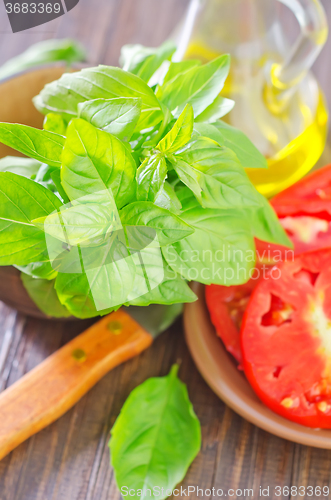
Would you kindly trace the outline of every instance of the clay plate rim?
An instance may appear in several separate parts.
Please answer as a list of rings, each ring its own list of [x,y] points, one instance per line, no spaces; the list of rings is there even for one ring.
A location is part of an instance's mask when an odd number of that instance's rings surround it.
[[[245,419],[264,430],[279,437],[301,444],[326,449],[331,449],[331,430],[308,428],[287,420],[271,411],[259,400],[242,373],[238,371],[234,362],[223,346],[210,321],[204,298],[204,286],[195,282],[192,288],[199,298],[198,302],[185,305],[184,316],[184,325],[186,341],[192,356],[198,369],[208,385],[228,406]]]

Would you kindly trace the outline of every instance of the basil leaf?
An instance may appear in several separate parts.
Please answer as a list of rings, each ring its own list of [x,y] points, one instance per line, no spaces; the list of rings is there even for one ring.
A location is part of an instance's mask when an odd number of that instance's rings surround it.
[[[52,180],[62,200],[65,204],[69,203],[70,201],[66,193],[63,188],[61,181],[61,170],[59,169],[54,169],[50,174]]]
[[[60,135],[50,132],[33,128],[25,125],[6,123],[0,123],[0,142],[22,153],[43,163],[56,167],[60,167],[61,163],[61,155],[65,139],[65,138]]]
[[[50,113],[45,117],[43,125],[44,130],[50,131],[63,136],[66,136],[67,123],[63,118],[61,115],[54,113]]]
[[[195,174],[198,183],[201,189],[201,194],[197,196],[203,207],[210,208],[252,207],[257,207],[261,206],[261,197],[249,179],[234,153],[230,149],[220,146],[212,140],[203,137],[199,137],[187,145],[186,150],[179,153],[178,157],[186,162],[187,166],[185,171],[187,176],[191,168],[191,175]]]
[[[193,68],[201,65],[201,61],[197,60],[184,60],[186,61],[175,62],[171,62],[169,66],[168,70],[163,81],[163,85],[164,85],[171,82],[180,74],[186,73],[188,71]]]
[[[174,169],[182,183],[189,188],[201,203],[201,199],[202,188],[199,181],[200,177],[198,172],[193,168],[179,156],[173,164]]]
[[[179,218],[167,210],[164,209],[157,206],[151,202],[145,201],[147,202],[135,202],[128,205],[120,211],[120,216],[123,226],[136,228],[143,227],[148,227],[156,232],[160,246],[169,244],[170,242],[174,242],[186,237],[192,233],[193,229]]]
[[[55,280],[40,279],[32,277],[27,274],[21,273],[21,278],[24,286],[32,300],[33,300],[41,311],[48,316],[58,318],[68,317],[72,314],[60,303],[54,287]]]
[[[158,69],[159,69],[163,62],[170,59],[176,50],[176,45],[171,41],[167,41],[157,48],[148,48],[141,45],[126,45],[122,48],[120,61],[123,68],[125,70],[135,74],[148,83],[151,78]]]
[[[173,113],[175,117],[178,117],[188,101],[193,106],[194,116],[198,116],[212,103],[223,88],[225,80],[229,73],[230,59],[229,55],[223,55],[202,66],[194,67],[185,73],[181,73],[173,80],[160,86],[157,91],[157,96]]]
[[[162,269],[158,270],[157,266],[154,261],[150,262],[147,260],[144,270],[140,270],[146,272],[149,277],[152,273],[163,274],[163,279],[161,283],[154,287],[149,286],[151,289],[146,294],[139,296],[125,305],[146,306],[153,304],[162,304],[166,305],[182,303],[188,303],[197,300],[197,298],[184,279],[170,268],[166,262],[160,262],[160,266],[162,263]]]
[[[165,182],[157,197],[154,202],[154,204],[160,207],[168,210],[173,213],[177,215],[180,213],[181,208],[181,204],[177,197],[175,192],[171,185],[166,181]]]
[[[201,444],[201,434],[200,425],[189,399],[186,386],[177,378],[178,366],[174,364],[168,376],[160,378],[150,378],[141,385],[133,390],[124,405],[111,431],[112,436],[109,444],[111,456],[111,462],[114,469],[117,484],[123,495],[131,489],[136,492],[131,498],[136,500],[150,496],[148,489],[152,490],[151,498],[157,498],[161,500],[168,496],[167,491],[172,491],[177,484],[183,479],[189,466],[199,452]],[[155,494],[153,489],[155,485],[159,486],[160,491]]]
[[[37,218],[32,221],[35,226],[57,239],[72,246],[94,244],[103,241],[108,233],[113,229],[112,218],[107,206],[95,203],[89,203],[85,204],[80,204],[69,207],[58,212],[54,212],[46,217]]]
[[[213,124],[201,123],[195,123],[194,130],[200,135],[205,136],[217,142],[221,146],[225,146],[232,150],[236,155],[244,168],[268,168],[267,162],[265,158],[252,143],[244,133],[222,121],[218,121]]]
[[[100,66],[93,68],[87,68],[75,73],[66,73],[58,80],[46,85],[37,97],[34,98],[34,103],[38,110],[45,114],[52,112],[56,112],[61,114],[68,120],[78,115],[78,104],[83,102],[97,99],[128,98],[141,98],[142,102],[142,106],[141,113],[138,125],[139,130],[154,126],[160,122],[163,118],[163,114],[161,110],[160,105],[152,89],[142,80],[138,77],[119,68],[107,66]]]
[[[18,56],[11,59],[0,68],[0,80],[21,72],[29,68],[57,61],[64,61],[70,64],[76,61],[83,61],[86,57],[86,53],[83,47],[75,41],[70,39],[58,40],[52,40],[42,41],[31,46],[24,52]]]
[[[167,174],[167,165],[164,157],[159,154],[158,154],[146,159],[137,171],[137,197],[139,201],[154,201],[163,187]]]
[[[191,138],[193,130],[194,115],[192,106],[189,104],[187,104],[176,122],[170,131],[166,135],[158,144],[156,148],[160,150],[163,153],[169,154],[174,152],[178,150],[188,143]]]
[[[196,230],[193,234],[177,242],[162,248],[163,255],[172,269],[189,281],[194,280],[206,284],[235,285],[245,283],[250,277],[249,272],[254,268],[255,260],[255,250],[253,238],[245,217],[231,210],[203,209],[195,199],[191,196],[182,201],[183,207],[181,218]],[[184,188],[179,194],[186,193]]]
[[[10,172],[29,178],[35,178],[42,164],[42,163],[36,160],[28,158],[20,157],[8,156],[0,159],[0,172]]]
[[[43,260],[46,249],[45,234],[32,224],[32,220],[38,217],[45,216],[57,209],[62,205],[59,199],[50,191],[31,180],[15,174],[7,172],[0,172],[0,265],[24,265],[41,260]]]
[[[74,200],[89,194],[95,194],[110,189],[115,199],[118,209],[130,202],[134,196],[136,188],[135,184],[136,166],[134,159],[128,150],[119,139],[94,127],[83,119],[73,119],[68,127],[66,143],[63,150],[61,176],[62,184],[69,198]]]
[[[89,122],[96,127],[106,131],[114,135],[123,141],[127,141],[131,138],[140,116],[141,110],[141,98],[115,98],[113,99],[98,99],[79,104],[78,107],[78,116],[83,119]]]
[[[49,260],[43,261],[37,262],[31,263],[25,266],[19,266],[15,265],[14,267],[18,269],[23,273],[35,278],[50,280],[55,279],[58,273],[56,269],[53,268]]]
[[[293,248],[293,245],[286,232],[281,225],[277,216],[274,210],[268,201],[264,196],[260,195],[262,207],[258,209],[247,209],[246,214],[247,222],[252,229],[252,234],[260,240]]]
[[[198,122],[212,123],[221,118],[230,112],[233,108],[235,104],[234,100],[227,99],[221,96],[217,96],[213,103],[208,106],[199,116],[197,116],[195,121]]]

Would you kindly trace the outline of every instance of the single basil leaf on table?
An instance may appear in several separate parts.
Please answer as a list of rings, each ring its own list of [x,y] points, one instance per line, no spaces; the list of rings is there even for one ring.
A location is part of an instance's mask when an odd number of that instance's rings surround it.
[[[185,171],[187,176],[190,171],[192,179],[196,178],[202,192],[197,197],[204,208],[231,208],[260,207],[262,203],[260,195],[250,181],[247,175],[233,151],[225,147],[220,147],[216,142],[204,137],[199,137],[187,144],[185,150],[175,156],[187,164]],[[173,165],[176,171],[183,182],[187,185],[182,178],[184,174],[177,172],[180,166]],[[194,193],[196,196],[196,189],[194,186]]]
[[[225,98],[221,96],[217,96],[213,103],[208,106],[200,115],[196,117],[195,121],[198,122],[212,123],[221,118],[230,112],[233,108],[235,104],[235,101]]]
[[[122,47],[121,52],[120,62],[124,70],[128,71],[138,76],[148,83],[151,78],[158,69],[159,69],[163,62],[170,59],[176,50],[176,45],[171,41],[167,41],[157,48],[150,48],[139,45],[126,45]]]
[[[156,154],[146,159],[138,169],[137,172],[137,199],[140,201],[154,201],[162,189],[167,175],[167,167],[165,159],[162,155]]]
[[[50,132],[33,128],[25,125],[6,123],[0,123],[0,142],[34,159],[52,166],[57,167],[61,167],[61,156],[63,147],[65,140],[63,136]]]
[[[172,128],[158,144],[155,148],[166,154],[170,154],[178,150],[188,143],[192,136],[194,119],[193,109],[191,105],[187,104],[179,117]]]
[[[43,125],[44,130],[50,131],[60,135],[65,136],[67,127],[68,124],[60,114],[52,113],[50,113],[45,117]]]
[[[164,86],[166,83],[172,82],[179,74],[187,73],[186,72],[195,67],[200,66],[201,66],[201,61],[197,60],[184,60],[186,61],[175,62],[171,62],[170,64],[167,72],[162,83],[163,83]]]
[[[178,366],[174,364],[168,376],[159,378],[151,378],[133,390],[124,404],[111,432],[111,439],[109,444],[111,456],[111,463],[114,469],[117,484],[122,494],[131,489],[135,491],[133,499],[145,498],[150,495],[148,489],[151,490],[151,498],[163,499],[167,497],[167,490],[172,491],[175,487],[184,477],[188,468],[200,450],[201,444],[201,433],[200,424],[195,414],[189,398],[186,386],[177,378]],[[161,489],[156,496],[153,489],[157,485]]]
[[[0,67],[0,79],[7,78],[17,73],[20,73],[28,68],[45,64],[58,61],[63,61],[69,64],[78,61],[82,61],[86,59],[86,54],[85,50],[78,42],[69,39],[59,40],[51,40],[43,41],[30,46],[28,49],[18,56],[11,59]]]
[[[163,255],[172,269],[189,281],[194,280],[205,284],[234,285],[242,284],[248,281],[250,272],[255,266],[255,249],[253,237],[245,217],[241,213],[231,210],[203,209],[192,195],[185,198],[186,187],[177,194],[184,207],[180,217],[194,228],[195,232],[184,239],[162,248]]]
[[[134,202],[123,208],[120,212],[121,221],[124,227],[128,228],[130,226],[137,229],[147,227],[155,231],[157,235],[160,246],[169,244],[170,242],[175,242],[191,234],[194,230],[180,218],[165,209],[159,207],[152,203],[153,202]]]
[[[67,243],[72,246],[94,244],[101,243],[106,237],[107,233],[113,229],[112,218],[107,207],[96,203],[88,203],[86,204],[80,204],[63,208],[58,212],[54,212],[50,215],[35,219],[32,221],[34,225],[46,233],[63,242]]]
[[[173,112],[175,117],[178,117],[188,102],[192,105],[194,112],[194,116],[200,115],[216,98],[222,89],[229,72],[230,64],[230,57],[227,55],[223,55],[202,66],[193,67],[185,73],[181,73],[171,81],[160,86],[156,94],[159,100],[163,103]]]
[[[63,204],[51,191],[31,180],[19,175],[7,172],[0,172],[0,265],[25,265],[43,259],[46,249],[45,234],[32,224],[33,219],[47,215],[58,209]]]
[[[221,146],[225,146],[232,150],[236,155],[244,168],[268,168],[267,161],[263,155],[258,150],[244,133],[220,120],[212,124],[204,123],[195,123],[194,129],[198,134],[209,138],[217,142]]]
[[[65,74],[58,80],[46,85],[39,95],[34,98],[34,103],[38,110],[44,114],[51,112],[61,113],[65,119],[70,120],[78,115],[78,104],[88,101],[101,98],[106,99],[119,98],[141,98],[142,104],[141,113],[138,124],[139,131],[154,126],[163,120],[163,113],[161,109],[160,104],[153,91],[145,82],[138,77],[119,68],[107,66],[99,66],[97,67],[84,69],[79,72]]]
[[[68,317],[72,314],[61,304],[56,293],[54,286],[55,280],[51,280],[35,278],[27,274],[21,273],[21,278],[24,286],[32,300],[33,300],[41,311],[48,316],[57,318]]]
[[[73,119],[68,127],[67,136],[62,156],[61,180],[64,189],[71,200],[78,199],[86,195],[110,190],[119,209],[134,198],[136,189],[135,181],[136,169],[136,164],[131,154],[121,141],[114,136],[98,129],[82,119]]]
[[[28,158],[11,156],[8,156],[0,159],[0,172],[10,172],[26,177],[33,180],[36,176],[42,164],[42,163],[36,160]]]
[[[153,266],[153,272],[157,274],[163,274],[163,279],[161,283],[154,287],[145,294],[138,297],[132,300],[125,305],[146,306],[153,304],[161,304],[168,305],[182,303],[188,303],[197,300],[196,296],[183,278],[170,268],[170,266],[164,261],[158,264],[163,266],[160,270],[153,260],[145,262],[145,270],[148,276],[153,275],[149,268]],[[140,269],[140,273],[144,270]]]
[[[160,207],[168,210],[176,215],[179,215],[181,208],[181,204],[174,190],[170,184],[166,180],[157,197],[154,202],[154,204]]]

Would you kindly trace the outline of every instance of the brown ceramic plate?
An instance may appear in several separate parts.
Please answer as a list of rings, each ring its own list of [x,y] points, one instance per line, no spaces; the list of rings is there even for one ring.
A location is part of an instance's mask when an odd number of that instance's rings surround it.
[[[331,450],[331,430],[321,430],[305,427],[287,420],[268,409],[256,396],[242,372],[238,371],[234,362],[223,346],[221,340],[217,337],[213,326],[210,321],[204,298],[204,285],[194,284],[193,289],[200,299],[196,302],[185,306],[184,321],[186,340],[194,360],[201,374],[209,386],[225,403],[241,416],[257,426],[269,432],[282,438],[302,444]]]

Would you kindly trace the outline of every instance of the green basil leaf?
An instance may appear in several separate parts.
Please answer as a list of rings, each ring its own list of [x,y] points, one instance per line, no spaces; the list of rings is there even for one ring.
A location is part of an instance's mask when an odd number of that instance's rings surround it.
[[[67,125],[69,125],[67,123],[61,115],[54,113],[50,113],[45,117],[43,125],[44,130],[50,131],[63,136],[66,136]]]
[[[62,200],[65,204],[69,203],[70,201],[62,185],[61,180],[61,170],[59,169],[54,169],[50,174],[52,180]]]
[[[140,296],[125,305],[146,306],[153,304],[162,304],[166,305],[182,303],[188,303],[197,300],[197,297],[187,284],[185,280],[168,266],[168,264],[164,261],[159,263],[160,267],[162,264],[162,269],[158,270],[156,261],[146,262],[144,271],[150,276],[154,273],[163,274],[163,278],[162,282],[154,287],[150,287],[151,289],[145,294]]]
[[[43,163],[56,167],[61,167],[61,156],[65,138],[55,133],[37,129],[25,125],[6,123],[0,123],[0,142],[22,153]]]
[[[174,190],[170,184],[166,180],[157,197],[154,202],[154,204],[162,208],[166,209],[175,214],[179,215],[181,208],[181,204]]]
[[[223,55],[202,66],[194,67],[185,73],[181,73],[172,81],[164,84],[158,88],[157,97],[174,113],[175,117],[178,117],[188,102],[193,106],[194,116],[200,115],[216,98],[222,89],[230,68],[230,57],[227,55]]]
[[[281,225],[277,216],[274,210],[266,198],[262,195],[260,195],[262,207],[258,209],[247,209],[246,214],[247,222],[252,229],[252,234],[260,240],[293,248],[293,245],[286,232]]]
[[[25,266],[13,266],[18,269],[23,273],[35,278],[50,280],[55,279],[58,273],[56,269],[53,268],[49,260],[45,260],[47,261],[41,262],[43,261],[31,263]]]
[[[45,64],[58,61],[64,61],[70,64],[76,61],[83,61],[86,57],[85,49],[77,42],[69,39],[59,40],[51,39],[53,40],[42,41],[31,46],[24,52],[18,56],[11,59],[0,68],[0,80],[21,72],[31,67],[39,66]]]
[[[126,45],[122,47],[120,62],[124,70],[134,73],[148,83],[151,78],[161,65],[165,61],[170,59],[176,50],[176,45],[171,41],[167,41],[157,48],[150,48],[139,45]]]
[[[230,112],[233,108],[235,104],[234,100],[227,99],[221,96],[217,96],[213,103],[208,106],[200,115],[196,117],[196,122],[201,122],[212,123],[221,118]]]
[[[46,85],[37,97],[34,98],[34,103],[38,110],[45,114],[52,112],[56,112],[61,114],[68,120],[78,115],[78,104],[83,102],[97,99],[128,98],[141,98],[142,102],[142,106],[141,113],[138,125],[139,130],[154,126],[163,120],[163,113],[160,107],[160,104],[151,88],[142,80],[138,77],[119,68],[107,66],[100,66],[93,68],[87,68],[75,73],[66,73],[58,80]]]
[[[119,139],[94,127],[83,119],[73,119],[70,124],[67,133],[67,139],[63,150],[61,176],[62,184],[68,196],[72,201],[86,195],[100,192],[111,189],[112,193],[119,208],[131,201],[135,194],[136,188],[135,182],[136,164],[131,154]]]
[[[128,205],[120,211],[120,216],[123,226],[127,227],[131,226],[135,228],[144,227],[148,227],[156,232],[160,246],[167,245],[171,242],[175,242],[193,233],[193,229],[188,225],[175,215],[168,211],[155,205],[151,202],[145,201],[147,202],[135,202]]]
[[[181,182],[190,189],[199,201],[201,202],[201,196],[202,188],[199,181],[200,177],[199,172],[192,168],[191,165],[186,162],[179,156],[173,164],[174,169],[178,176]]]
[[[268,168],[267,162],[265,158],[258,150],[243,132],[229,125],[222,121],[218,121],[213,124],[201,123],[195,123],[194,130],[200,135],[205,136],[217,142],[221,146],[225,146],[232,150],[236,155],[244,168]]]
[[[137,197],[139,201],[154,201],[163,187],[167,174],[167,165],[164,157],[159,154],[158,154],[146,159],[137,171]]]
[[[250,277],[249,273],[255,266],[255,250],[254,241],[245,217],[232,210],[219,210],[202,208],[192,196],[184,200],[180,197],[183,207],[181,218],[196,230],[193,234],[177,242],[162,248],[164,256],[171,268],[189,281],[194,280],[205,284],[236,285],[247,282]],[[185,192],[186,188],[177,194]]]
[[[20,157],[8,156],[0,159],[0,172],[11,172],[31,179],[35,178],[42,164],[42,163],[36,160],[28,158]]]
[[[89,122],[96,127],[106,131],[114,135],[124,141],[129,141],[140,118],[141,108],[141,98],[115,98],[113,99],[98,99],[90,101],[87,101],[78,105],[78,116],[83,119]]]
[[[48,316],[58,318],[69,317],[71,314],[60,302],[54,287],[55,280],[40,279],[32,277],[27,274],[21,273],[21,278],[24,286],[32,300],[33,300],[41,311]]]
[[[189,466],[199,452],[201,444],[201,431],[199,422],[190,403],[186,386],[177,378],[178,366],[174,365],[168,376],[160,378],[150,378],[141,385],[133,390],[124,405],[111,431],[112,436],[109,444],[111,456],[111,462],[114,469],[116,482],[124,497],[129,490],[134,490],[135,494],[131,498],[135,500],[148,497],[161,500],[168,496],[167,491],[172,491],[177,484],[183,479]],[[159,486],[160,491],[154,494],[155,485]]]
[[[96,203],[88,203],[86,204],[80,204],[69,207],[40,218],[37,218],[32,221],[36,227],[55,238],[72,246],[102,243],[109,232],[113,230],[113,220],[107,206]]]
[[[168,70],[163,81],[163,85],[164,85],[171,82],[180,74],[186,73],[188,71],[193,68],[201,65],[201,61],[197,60],[184,60],[186,61],[175,62],[171,62],[169,66]]]
[[[201,189],[201,194],[197,196],[203,207],[212,208],[260,207],[262,202],[259,194],[250,181],[246,173],[239,162],[235,154],[229,149],[224,147],[220,147],[217,143],[207,138],[199,137],[187,145],[186,150],[179,153],[178,157],[186,162],[187,166],[185,172],[187,174],[191,168],[191,176],[195,175],[198,183]],[[179,168],[175,167],[176,173]]]
[[[189,104],[187,104],[179,117],[172,128],[158,144],[156,148],[160,150],[163,153],[169,154],[174,152],[178,150],[188,143],[191,138],[193,130],[194,115],[192,106]]]
[[[24,265],[41,260],[43,260],[46,249],[45,234],[32,224],[32,220],[39,217],[47,215],[56,210],[62,205],[61,201],[50,191],[33,181],[22,176],[7,172],[0,172],[0,265]]]

